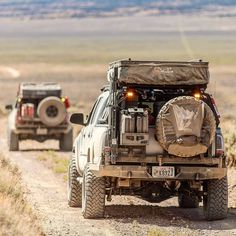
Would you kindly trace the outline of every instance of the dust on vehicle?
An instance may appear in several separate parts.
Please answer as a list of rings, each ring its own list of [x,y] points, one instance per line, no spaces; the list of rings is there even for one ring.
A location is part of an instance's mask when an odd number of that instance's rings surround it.
[[[213,97],[206,92],[209,76],[208,63],[200,61],[182,62],[154,61],[142,61],[122,60],[110,64],[108,74],[109,85],[102,89],[102,94],[98,97],[86,122],[85,123],[81,113],[73,114],[70,119],[72,123],[85,125],[74,142],[73,153],[69,167],[68,190],[68,204],[73,207],[81,207],[84,218],[96,218],[104,216],[105,208],[105,197],[108,201],[112,201],[112,195],[134,195],[151,202],[160,202],[177,195],[179,206],[183,208],[197,208],[202,201],[204,214],[207,220],[216,220],[226,218],[228,206],[227,171],[225,163],[224,142],[220,127],[220,118]]]
[[[19,141],[30,139],[43,142],[49,139],[54,139],[59,140],[60,149],[66,151],[71,151],[73,142],[73,131],[71,126],[68,121],[68,114],[67,110],[70,106],[68,97],[62,97],[62,89],[60,85],[56,83],[30,83],[24,82],[19,85],[15,106],[7,105],[5,108],[11,110],[8,120],[8,144],[10,152],[19,150]]]

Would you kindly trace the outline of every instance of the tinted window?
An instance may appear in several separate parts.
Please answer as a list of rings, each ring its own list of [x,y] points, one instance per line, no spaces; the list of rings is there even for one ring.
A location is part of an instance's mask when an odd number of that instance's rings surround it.
[[[89,121],[91,121],[96,108],[98,103],[101,99],[100,97],[95,103],[90,113],[88,118],[87,123],[92,123]]]
[[[100,120],[101,114],[103,111],[107,102],[107,96],[103,96],[99,101],[96,108],[95,109],[93,117],[91,119],[91,123],[95,123],[99,118]]]

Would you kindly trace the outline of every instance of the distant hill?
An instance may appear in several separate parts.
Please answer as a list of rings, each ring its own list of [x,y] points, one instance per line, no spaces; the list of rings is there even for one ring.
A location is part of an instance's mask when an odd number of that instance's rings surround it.
[[[92,16],[107,16],[105,17],[113,16],[132,15],[141,13],[149,15],[181,13],[195,13],[205,11],[210,13],[215,10],[220,10],[220,8],[227,9],[236,9],[236,0],[191,0],[187,1],[177,0],[0,0],[0,17],[14,18],[76,18]],[[235,11],[232,12],[226,16],[235,16]],[[224,15],[224,11],[222,11],[222,16]]]

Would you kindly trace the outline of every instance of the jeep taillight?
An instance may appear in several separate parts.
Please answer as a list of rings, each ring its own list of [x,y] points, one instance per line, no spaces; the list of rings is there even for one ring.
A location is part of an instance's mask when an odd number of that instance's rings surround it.
[[[219,119],[220,117],[220,115],[217,108],[216,103],[212,95],[210,95],[211,102],[214,108],[216,114]]]
[[[16,115],[16,119],[15,117],[16,124],[18,124],[22,123],[21,115],[21,111],[22,110],[18,109]]]
[[[224,156],[225,151],[224,146],[224,141],[220,128],[217,129],[216,138],[216,152],[215,150],[216,154],[215,152],[216,157],[220,157]]]
[[[66,109],[68,109],[70,106],[70,102],[68,97],[66,96],[61,98],[62,101],[65,105]]]

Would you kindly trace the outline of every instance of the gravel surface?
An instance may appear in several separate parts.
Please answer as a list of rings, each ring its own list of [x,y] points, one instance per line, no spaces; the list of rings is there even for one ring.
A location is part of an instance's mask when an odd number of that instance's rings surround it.
[[[22,173],[22,180],[27,189],[26,195],[36,213],[39,217],[46,235],[128,235],[147,235],[148,232],[153,233],[163,232],[164,235],[236,235],[236,170],[229,170],[229,191],[230,195],[229,202],[229,211],[228,218],[224,220],[208,222],[203,219],[202,208],[196,209],[181,209],[177,207],[177,199],[173,198],[158,204],[148,203],[141,199],[130,196],[114,196],[112,202],[106,204],[106,215],[105,219],[97,220],[87,220],[83,219],[80,208],[69,208],[67,204],[67,197],[66,184],[63,180],[60,175],[56,175],[37,160],[37,156],[49,146],[57,150],[57,142],[49,142],[42,144],[29,141],[25,142],[20,146],[21,152],[7,152],[5,129],[5,120],[0,121],[1,132],[0,145],[2,152],[18,165]],[[70,152],[65,155],[70,156]]]

